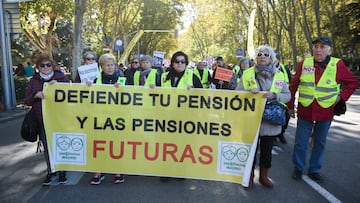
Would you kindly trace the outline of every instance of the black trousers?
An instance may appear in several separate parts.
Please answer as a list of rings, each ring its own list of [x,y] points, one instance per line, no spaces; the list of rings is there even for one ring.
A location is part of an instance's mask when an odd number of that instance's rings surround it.
[[[259,146],[260,148],[260,165],[259,163],[260,168],[271,168],[272,154],[273,143],[276,136],[259,136],[259,143],[260,143],[257,147],[255,154],[253,165],[254,167],[256,164],[256,156]]]

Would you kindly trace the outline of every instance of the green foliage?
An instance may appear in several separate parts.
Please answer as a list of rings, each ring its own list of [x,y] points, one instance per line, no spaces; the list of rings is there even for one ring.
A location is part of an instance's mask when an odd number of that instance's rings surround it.
[[[29,81],[26,77],[21,77],[15,76],[14,78],[15,92],[16,98],[18,103],[22,102],[25,98],[25,92],[27,85]],[[3,91],[2,88],[2,81],[0,78],[0,98],[2,98]]]

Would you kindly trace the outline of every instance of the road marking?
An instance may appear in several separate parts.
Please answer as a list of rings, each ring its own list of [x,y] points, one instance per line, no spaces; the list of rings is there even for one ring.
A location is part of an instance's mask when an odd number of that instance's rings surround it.
[[[302,179],[310,186],[325,198],[330,202],[333,203],[341,203],[341,201],[335,197],[335,196],[328,192],[325,188],[321,187],[321,186],[311,179],[306,175],[302,175]]]

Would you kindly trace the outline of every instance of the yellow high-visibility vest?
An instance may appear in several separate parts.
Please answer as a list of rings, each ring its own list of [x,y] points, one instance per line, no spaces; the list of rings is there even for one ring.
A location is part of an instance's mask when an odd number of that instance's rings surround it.
[[[204,68],[203,71],[203,77],[201,78],[199,70],[196,67],[194,70],[194,74],[200,79],[203,86],[203,88],[208,88],[210,87],[208,79],[209,73],[209,68]]]
[[[258,88],[259,89],[257,84],[255,75],[255,71],[254,67],[251,67],[251,68],[244,70],[242,78],[243,84],[245,90],[250,90],[256,88]],[[285,76],[283,72],[279,70],[277,70],[274,76],[274,78],[271,87],[269,91],[275,93],[280,93],[282,90],[284,85],[286,85]]]
[[[126,77],[118,77],[117,83],[119,83],[121,85],[125,85],[126,83]],[[96,84],[103,84],[102,81],[102,75],[101,72],[99,76],[96,80]]]
[[[311,57],[304,60],[302,68],[302,73],[300,77],[299,90],[299,101],[303,106],[307,107],[312,103],[315,98],[322,108],[327,108],[333,105],[336,101],[336,99],[340,91],[340,84],[337,84],[336,79],[336,71],[337,73],[336,65],[340,59],[331,57],[329,62],[317,84],[315,84],[315,74],[314,59],[315,58]]]
[[[178,83],[177,88],[185,89],[189,86],[193,87],[193,74],[194,74],[192,70],[186,69],[183,75]],[[170,72],[166,72],[162,74],[161,79],[161,86],[164,87],[172,87],[171,84],[171,80],[166,80],[166,78],[169,73]]]

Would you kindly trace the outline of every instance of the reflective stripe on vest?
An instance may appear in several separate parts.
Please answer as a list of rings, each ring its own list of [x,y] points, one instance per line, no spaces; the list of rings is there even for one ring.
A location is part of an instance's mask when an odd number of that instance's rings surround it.
[[[126,77],[118,77],[117,83],[119,83],[121,85],[125,85],[126,83]],[[100,74],[98,78],[96,80],[96,84],[103,84],[102,81],[102,74]]]
[[[208,79],[209,74],[209,70],[208,68],[204,68],[203,71],[203,77],[201,78],[199,70],[196,67],[194,70],[194,74],[200,79],[203,86],[203,88],[208,88],[210,87]]]
[[[315,58],[311,57],[304,60],[302,68],[302,73],[300,77],[299,90],[299,101],[303,106],[307,107],[312,103],[315,98],[321,107],[326,108],[332,106],[335,102],[340,89],[340,85],[336,83],[336,65],[340,59],[331,57],[329,62],[316,86],[315,81],[315,76],[314,59]]]
[[[192,70],[186,69],[185,68],[185,72],[178,83],[177,88],[185,89],[189,86],[193,87],[193,74],[194,74]],[[171,80],[166,80],[166,78],[169,72],[166,72],[162,74],[161,81],[161,86],[164,87],[172,87],[171,84]]]

